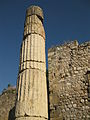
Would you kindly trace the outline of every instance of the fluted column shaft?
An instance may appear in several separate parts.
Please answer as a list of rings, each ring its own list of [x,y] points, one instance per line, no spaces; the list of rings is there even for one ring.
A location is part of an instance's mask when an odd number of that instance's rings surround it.
[[[18,76],[17,85],[17,97],[15,114],[16,120],[43,120],[48,119],[48,111],[47,96],[47,92],[46,73],[46,69],[45,50],[45,33],[43,25],[43,18],[41,8],[40,8],[36,6],[33,6],[27,9],[25,24],[24,27],[24,35],[21,47],[20,58],[19,72]]]

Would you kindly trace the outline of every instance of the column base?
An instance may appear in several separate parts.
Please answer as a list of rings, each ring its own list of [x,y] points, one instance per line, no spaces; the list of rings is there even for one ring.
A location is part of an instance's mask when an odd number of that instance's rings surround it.
[[[49,120],[47,118],[41,117],[20,117],[18,118],[14,119],[16,120]]]

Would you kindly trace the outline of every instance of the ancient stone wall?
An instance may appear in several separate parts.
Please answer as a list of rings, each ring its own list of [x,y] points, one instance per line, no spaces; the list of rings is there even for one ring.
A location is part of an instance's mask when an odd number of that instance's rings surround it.
[[[73,41],[73,42],[65,44],[64,45],[51,48],[48,51],[48,60],[49,84],[49,91],[50,109],[50,120],[90,120],[90,42],[88,42],[84,43],[80,45],[79,46],[77,41]]]
[[[15,107],[16,93],[16,88],[12,87],[7,88],[9,89],[4,90],[0,96],[0,120],[14,120]]]

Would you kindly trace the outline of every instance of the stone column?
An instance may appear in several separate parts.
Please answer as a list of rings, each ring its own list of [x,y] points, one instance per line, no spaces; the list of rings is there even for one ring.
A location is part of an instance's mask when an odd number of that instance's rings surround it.
[[[48,109],[47,94],[47,90],[46,73],[46,69],[45,50],[45,33],[43,25],[43,12],[41,8],[37,6],[32,6],[28,8],[26,12],[26,18],[24,28],[24,35],[21,47],[20,58],[19,72],[18,76],[17,85],[17,96],[15,114],[15,120],[48,120]]]

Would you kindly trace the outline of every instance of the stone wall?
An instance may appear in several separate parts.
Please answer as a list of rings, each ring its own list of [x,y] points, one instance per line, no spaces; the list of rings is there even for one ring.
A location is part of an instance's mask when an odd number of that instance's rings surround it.
[[[16,93],[16,88],[10,87],[8,89],[4,90],[0,96],[0,120],[14,120],[15,107]]]
[[[74,41],[63,45],[51,48],[48,51],[48,68],[49,78],[48,76],[49,82],[49,93],[50,111],[50,120],[90,120],[90,41],[80,45],[79,46],[77,41]]]

